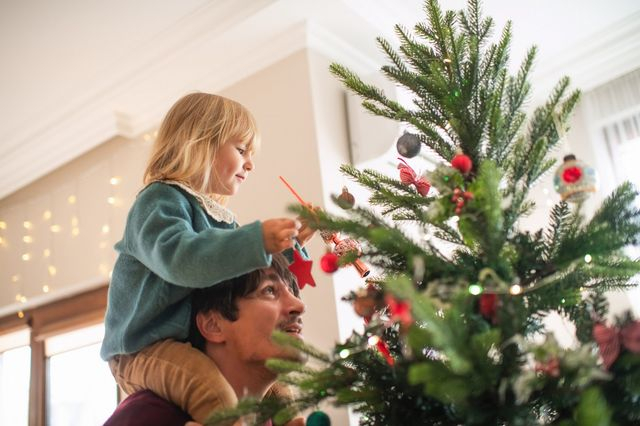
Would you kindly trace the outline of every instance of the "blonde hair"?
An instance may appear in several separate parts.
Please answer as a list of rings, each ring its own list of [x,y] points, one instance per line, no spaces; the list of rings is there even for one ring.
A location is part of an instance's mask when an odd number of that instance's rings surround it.
[[[218,151],[224,144],[232,140],[240,140],[248,150],[253,151],[258,148],[260,138],[255,120],[249,110],[236,101],[213,94],[203,93],[192,93],[181,98],[173,105],[164,118],[160,126],[143,179],[145,185],[158,180],[175,180],[186,184],[196,191],[205,194],[215,196],[210,190],[210,181]],[[225,198],[218,197],[222,202]]]

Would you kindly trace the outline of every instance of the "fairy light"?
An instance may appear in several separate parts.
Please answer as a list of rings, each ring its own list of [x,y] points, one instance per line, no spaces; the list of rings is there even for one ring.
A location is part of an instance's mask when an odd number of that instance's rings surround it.
[[[31,236],[27,235],[24,235],[22,239],[24,243],[25,243],[29,244],[33,242],[33,238]]]
[[[25,221],[24,220],[23,225],[24,228],[29,230],[33,228],[33,224],[29,221]]]
[[[5,230],[7,229],[7,223],[4,221],[0,221],[0,229]]]
[[[4,246],[6,241],[3,237],[0,237],[0,246]]]
[[[592,256],[590,254],[586,254],[584,257],[584,261],[587,263],[591,263],[592,259]]]
[[[43,218],[45,221],[50,220],[52,216],[52,212],[49,210],[45,210],[43,213]]]
[[[21,296],[19,301],[24,304],[25,303],[27,302],[27,297],[23,295]]]
[[[99,243],[99,248],[101,249],[105,249],[107,246],[107,242],[103,241]]]
[[[368,337],[368,344],[371,346],[373,346],[379,343],[380,341],[380,340],[379,336],[375,335]]]
[[[121,181],[121,178],[117,176],[112,176],[109,181],[111,185],[116,186],[114,185],[118,185]]]
[[[74,204],[76,203],[77,199],[78,198],[74,195],[69,195],[67,199],[68,203],[73,205]]]
[[[56,224],[57,225],[51,225],[50,228],[51,232],[56,233],[62,232],[60,231],[62,230],[61,226]]]
[[[116,198],[112,196],[107,198],[107,203],[111,205],[115,205],[116,203]]]
[[[345,359],[349,357],[351,353],[350,352],[348,349],[343,349],[339,352],[339,356],[341,359]]]
[[[23,261],[27,261],[31,260],[31,256],[32,257],[30,253],[23,253],[21,257]]]
[[[77,237],[79,235],[80,231],[78,227],[74,227],[71,232],[71,234],[73,237]]]
[[[20,310],[17,315],[20,319],[24,318],[24,312],[21,310]]]
[[[483,291],[483,289],[481,285],[477,284],[473,284],[468,287],[468,289],[469,293],[473,295],[478,295],[482,293]]]
[[[43,252],[43,257],[45,258],[49,258],[51,256],[51,252],[50,249],[44,249]]]
[[[453,61],[449,58],[444,58],[443,61],[445,64],[451,64],[452,62]]]
[[[509,290],[510,294],[515,295],[517,295],[521,293],[522,292],[522,288],[520,285],[516,284],[514,285],[512,285]]]
[[[49,286],[45,284],[45,285],[42,286],[42,290],[44,293],[48,293],[50,290]]]
[[[103,234],[108,234],[110,232],[110,228],[108,224],[104,224],[101,229]]]
[[[11,281],[14,283],[17,283],[20,279],[20,275],[18,274],[16,274],[11,277]]]
[[[50,276],[55,276],[57,273],[57,268],[55,266],[51,265],[49,265],[48,268],[48,272]]]

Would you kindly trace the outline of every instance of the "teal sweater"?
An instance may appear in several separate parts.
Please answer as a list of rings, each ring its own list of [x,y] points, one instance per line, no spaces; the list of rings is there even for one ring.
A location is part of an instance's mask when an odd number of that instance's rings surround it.
[[[233,277],[270,265],[272,256],[265,252],[260,220],[239,228],[229,211],[172,184],[157,182],[149,185],[139,193],[129,213],[123,238],[115,247],[119,255],[114,267],[108,294],[108,301],[105,319],[105,335],[101,350],[101,357],[107,360],[115,355],[133,353],[157,341],[168,338],[182,340],[187,339],[191,316],[190,295],[193,289],[207,287]]]

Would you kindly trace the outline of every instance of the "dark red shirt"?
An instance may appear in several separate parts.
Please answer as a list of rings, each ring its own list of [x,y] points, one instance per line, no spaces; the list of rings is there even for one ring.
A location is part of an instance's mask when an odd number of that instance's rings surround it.
[[[114,412],[103,426],[184,426],[186,422],[190,421],[191,417],[177,406],[160,397],[148,390],[144,390],[132,394],[119,404]]]

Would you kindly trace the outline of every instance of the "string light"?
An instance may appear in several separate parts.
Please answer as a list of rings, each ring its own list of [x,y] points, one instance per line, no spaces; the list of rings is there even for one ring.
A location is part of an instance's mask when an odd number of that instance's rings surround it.
[[[4,230],[7,229],[7,223],[3,221],[0,221],[0,229]]]
[[[54,233],[59,233],[62,229],[60,225],[51,225],[50,230]]]
[[[55,266],[51,265],[49,265],[48,268],[48,272],[50,276],[55,276],[57,273],[57,268]]]
[[[51,253],[50,249],[44,249],[43,252],[43,257],[45,258],[49,258],[51,254]]]
[[[52,212],[49,210],[45,210],[43,213],[43,219],[46,221],[52,218]]]
[[[29,253],[23,253],[21,257],[23,261],[29,261],[31,258],[31,254]]]
[[[79,228],[76,227],[72,229],[71,233],[73,237],[74,237],[78,236],[80,232]]]
[[[373,335],[368,338],[368,344],[371,346],[377,345],[380,340],[380,339],[377,335]]]
[[[12,276],[11,280],[13,283],[17,283],[20,279],[20,275],[18,274],[16,274]]]
[[[23,225],[24,228],[29,230],[33,228],[33,224],[29,221],[25,221],[24,220]]]
[[[21,310],[20,310],[17,315],[20,319],[24,318],[24,312]]]
[[[350,355],[350,351],[347,349],[342,349],[339,353],[340,358],[345,359],[349,357]]]
[[[473,295],[478,295],[482,293],[483,291],[483,289],[481,285],[477,284],[473,284],[468,287],[468,289],[469,293]]]
[[[108,234],[110,232],[110,228],[108,224],[104,224],[101,229],[103,234]]]
[[[512,295],[516,295],[521,293],[522,291],[522,289],[520,285],[516,284],[512,286],[511,286],[509,290]]]
[[[48,293],[50,289],[48,285],[47,286],[46,284],[42,286],[42,290],[44,293]]]
[[[116,198],[111,196],[112,197],[108,197],[107,200],[108,204],[113,205],[115,205],[116,201]]]
[[[111,177],[109,181],[112,186],[113,184],[113,186],[117,185],[121,182],[121,178],[117,176],[113,176],[115,177]]]
[[[76,203],[77,199],[75,195],[70,195],[67,199],[68,203],[73,205],[74,204]]]
[[[584,261],[587,263],[591,263],[592,259],[592,256],[589,254],[588,254],[584,256]]]
[[[24,243],[25,243],[29,244],[33,242],[33,238],[31,236],[27,235],[24,235],[22,239]]]

